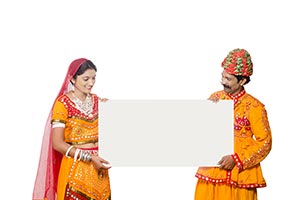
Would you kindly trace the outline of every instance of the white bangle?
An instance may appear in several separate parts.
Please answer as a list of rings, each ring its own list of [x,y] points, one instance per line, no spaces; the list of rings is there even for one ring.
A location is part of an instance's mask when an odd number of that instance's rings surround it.
[[[76,161],[78,157],[79,153],[80,154],[81,151],[78,147],[75,152],[74,159],[74,161]]]
[[[82,149],[80,152],[78,161],[80,161],[82,159],[84,151]]]
[[[65,128],[65,124],[60,122],[53,122],[52,124],[52,128],[57,128],[58,127]]]
[[[67,150],[65,154],[66,157],[69,158],[71,157],[68,155],[70,151],[74,146],[71,145]]]

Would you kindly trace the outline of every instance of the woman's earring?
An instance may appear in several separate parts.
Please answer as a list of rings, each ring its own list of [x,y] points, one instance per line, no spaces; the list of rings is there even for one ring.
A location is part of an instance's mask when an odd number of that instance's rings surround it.
[[[67,91],[74,91],[74,86],[71,82],[68,84]]]

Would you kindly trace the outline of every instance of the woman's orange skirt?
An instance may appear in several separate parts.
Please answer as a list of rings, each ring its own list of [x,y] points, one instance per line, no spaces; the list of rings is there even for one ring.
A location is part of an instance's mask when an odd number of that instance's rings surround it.
[[[60,171],[58,179],[57,200],[79,199],[80,200],[110,200],[111,198],[110,184],[108,170],[106,169],[96,170],[91,162],[76,161],[72,158],[68,158],[64,156],[61,164]],[[97,149],[88,149],[93,154],[97,154]],[[87,151],[87,149],[83,149],[83,150]]]

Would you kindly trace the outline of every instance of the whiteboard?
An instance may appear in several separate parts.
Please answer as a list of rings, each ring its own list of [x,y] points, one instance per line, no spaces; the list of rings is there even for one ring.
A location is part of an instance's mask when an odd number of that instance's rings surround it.
[[[101,157],[107,160],[114,166],[216,166],[221,157],[233,153],[233,102],[230,100],[224,100],[214,103],[208,100],[111,100],[99,103],[99,150]]]

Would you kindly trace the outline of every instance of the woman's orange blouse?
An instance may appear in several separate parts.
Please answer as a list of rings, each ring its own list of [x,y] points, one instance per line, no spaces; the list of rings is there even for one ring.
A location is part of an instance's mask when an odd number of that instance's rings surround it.
[[[229,184],[243,188],[250,188],[265,187],[266,183],[263,177],[262,171],[260,163],[269,153],[271,149],[272,137],[266,110],[261,102],[243,90],[242,92],[235,96],[231,96],[222,91],[215,92],[210,97],[210,99],[228,100],[234,100],[234,153],[232,156],[236,163],[235,167],[230,171],[223,170],[217,167],[204,168],[199,167],[196,177],[209,182],[217,184]]]
[[[64,123],[65,125],[64,137],[64,141],[70,144],[78,144],[93,143],[98,142],[98,97],[94,94],[90,94],[93,102],[93,110],[91,114],[87,115],[81,112],[77,109],[75,104],[67,95],[63,95],[58,98],[55,103],[52,112],[52,118],[51,122],[57,122]]]

